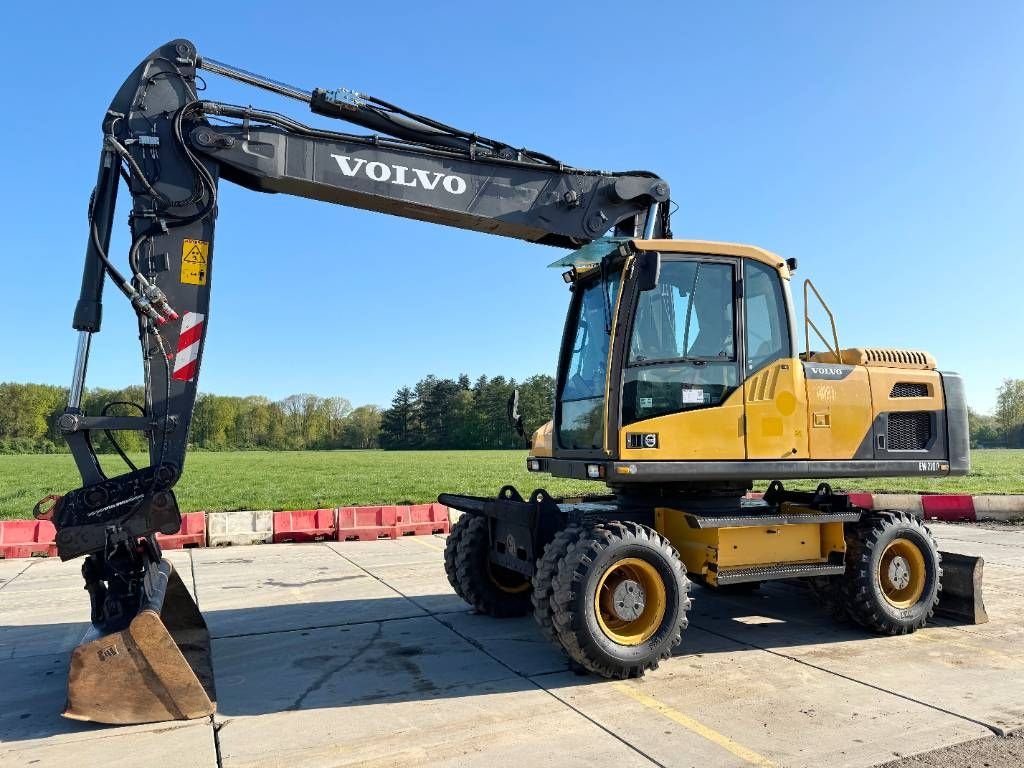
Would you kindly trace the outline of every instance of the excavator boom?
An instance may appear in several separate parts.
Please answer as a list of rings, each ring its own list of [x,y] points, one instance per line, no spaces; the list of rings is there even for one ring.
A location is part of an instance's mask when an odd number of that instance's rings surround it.
[[[126,78],[105,115],[98,179],[89,207],[89,230],[81,292],[72,323],[80,339],[68,405],[58,421],[82,478],[82,486],[63,495],[51,508],[35,512],[54,521],[61,560],[87,556],[82,570],[91,599],[95,640],[77,650],[70,683],[68,717],[125,723],[198,716],[214,706],[209,666],[194,649],[208,648],[208,635],[197,611],[177,577],[161,557],[155,534],[176,532],[182,521],[173,490],[183,470],[209,315],[219,183],[222,179],[257,191],[281,193],[559,247],[577,248],[612,230],[621,235],[668,236],[668,184],[650,172],[613,173],[572,168],[545,154],[464,131],[372,97],[343,89],[306,91],[199,56],[192,42],[177,39],[155,50]],[[92,335],[101,330],[103,289],[108,278],[132,304],[138,318],[145,379],[145,401],[135,405],[139,415],[86,414],[81,406]],[[198,68],[308,104],[313,113],[370,129],[373,134],[359,135],[310,126],[277,112],[199,99]],[[129,471],[109,478],[100,466],[90,437],[100,430],[109,435],[120,430],[142,430],[149,439],[149,466],[137,467],[118,449]],[[131,192],[131,244],[125,272],[108,253],[118,188],[123,179]],[[164,671],[137,684],[150,695],[116,696],[116,713],[95,693],[96,675],[116,667],[125,673],[118,688],[129,688],[133,668]],[[170,617],[188,617],[183,626],[191,652],[182,651]]]

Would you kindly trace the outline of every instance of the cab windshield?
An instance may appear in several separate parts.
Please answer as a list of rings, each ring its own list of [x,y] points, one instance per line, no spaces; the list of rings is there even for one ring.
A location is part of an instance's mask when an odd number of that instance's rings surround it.
[[[558,440],[560,446],[567,449],[586,450],[602,448],[605,386],[610,342],[610,327],[620,282],[620,273],[616,272],[603,279],[595,279],[581,288],[582,294],[576,303],[571,332],[573,343],[565,370],[561,377],[562,385],[558,395],[560,412]]]

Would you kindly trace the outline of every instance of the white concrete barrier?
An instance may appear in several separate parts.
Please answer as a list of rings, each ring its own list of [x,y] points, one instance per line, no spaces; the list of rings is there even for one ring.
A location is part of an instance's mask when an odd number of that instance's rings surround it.
[[[219,546],[270,543],[273,537],[273,514],[271,510],[259,511],[213,512],[207,514],[207,546]]]
[[[873,505],[876,510],[892,509],[902,511],[912,512],[918,515],[923,515],[923,508],[920,495],[904,494],[876,494],[873,494]]]
[[[994,520],[998,521],[1019,520],[1024,520],[1024,495],[979,495],[973,497],[976,520]]]

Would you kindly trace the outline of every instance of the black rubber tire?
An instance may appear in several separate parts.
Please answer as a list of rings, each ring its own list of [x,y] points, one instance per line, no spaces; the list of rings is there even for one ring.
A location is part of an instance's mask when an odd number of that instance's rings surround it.
[[[477,612],[497,618],[518,617],[527,615],[532,609],[529,578],[489,563],[489,523],[486,518],[474,515],[464,515],[460,522],[467,521],[455,547],[453,561],[457,593]],[[491,576],[495,572],[512,583],[521,578],[526,587],[521,591],[511,592],[502,589]]]
[[[843,587],[844,581],[844,576],[820,576],[807,578],[806,583],[820,606],[838,623],[848,623],[850,618],[846,610]]]
[[[936,543],[927,527],[913,515],[902,511],[885,510],[872,512],[847,530],[846,572],[842,581],[842,594],[845,611],[857,623],[873,632],[889,635],[909,634],[923,627],[933,615],[941,589],[941,557]],[[925,580],[921,595],[913,605],[898,609],[885,598],[880,581],[879,570],[883,553],[890,543],[902,537],[917,547],[923,556],[925,571]]]
[[[681,641],[681,636],[688,623],[686,612],[690,609],[689,583],[677,551],[652,528],[632,522],[608,522],[584,529],[575,543],[571,544],[559,562],[553,584],[551,604],[559,642],[572,660],[590,672],[609,678],[623,679],[642,676],[646,670],[656,669],[661,661],[668,658]],[[600,628],[594,606],[596,589],[603,573],[618,560],[633,557],[643,559],[656,570],[666,590],[666,608],[664,617],[652,636],[639,645],[622,645],[609,638]]]
[[[554,625],[551,597],[554,589],[553,581],[559,562],[565,555],[569,547],[577,541],[584,529],[579,525],[571,525],[556,534],[552,541],[548,543],[538,564],[533,579],[532,601],[534,618],[545,638],[560,646],[557,631]]]
[[[456,565],[458,546],[469,523],[471,516],[464,513],[451,528],[445,544],[444,555],[444,565],[447,578],[449,583],[457,595],[462,599],[466,599],[458,580]]]

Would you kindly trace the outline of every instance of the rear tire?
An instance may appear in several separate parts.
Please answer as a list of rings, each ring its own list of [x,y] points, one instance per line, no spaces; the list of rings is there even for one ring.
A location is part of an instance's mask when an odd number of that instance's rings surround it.
[[[591,672],[610,678],[639,677],[671,655],[687,625],[686,613],[690,606],[689,584],[677,552],[667,541],[651,528],[633,522],[608,522],[583,530],[575,543],[570,545],[558,565],[550,601],[559,641],[572,660]]]
[[[444,553],[444,563],[446,575],[450,585],[460,598],[466,599],[458,580],[457,571],[457,554],[458,546],[468,526],[471,516],[467,514],[463,514],[450,529],[446,542]]]
[[[576,543],[583,531],[580,525],[571,525],[557,533],[551,542],[545,547],[543,555],[537,564],[537,569],[533,578],[532,602],[534,611],[534,617],[544,636],[552,643],[559,644],[557,629],[555,627],[551,599],[554,589],[553,582],[559,562],[565,555],[569,547]]]
[[[844,607],[851,618],[863,627],[880,634],[899,635],[911,633],[924,626],[933,615],[941,587],[941,557],[936,544],[927,527],[913,515],[899,511],[876,511],[866,516],[847,533],[846,573],[843,578],[842,589]]]
[[[528,578],[516,572],[491,563],[490,550],[489,522],[487,518],[468,514],[461,517],[456,529],[466,522],[453,548],[450,567],[448,553],[449,547],[446,546],[446,570],[451,583],[454,574],[453,585],[456,591],[476,612],[499,618],[524,616],[531,611],[531,583]]]
[[[807,585],[820,606],[829,613],[833,620],[840,624],[849,623],[849,616],[845,606],[844,580],[845,576],[819,576],[806,579]]]

